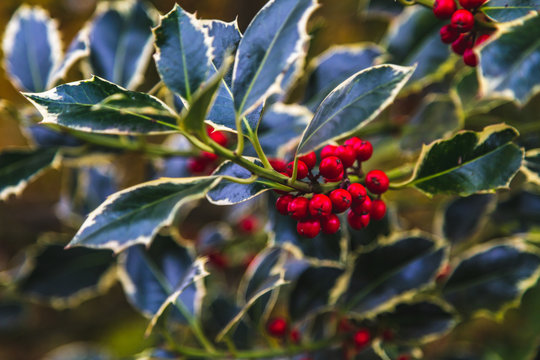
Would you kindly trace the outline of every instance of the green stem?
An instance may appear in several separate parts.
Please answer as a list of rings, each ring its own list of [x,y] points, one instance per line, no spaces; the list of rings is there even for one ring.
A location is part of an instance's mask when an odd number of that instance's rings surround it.
[[[230,176],[222,175],[220,175],[221,178],[235,183],[242,184],[251,184],[257,181],[258,177],[257,175],[253,175],[248,178],[238,178]]]
[[[235,116],[235,122],[237,134],[237,144],[235,152],[236,156],[242,156],[244,149],[244,137],[242,123],[242,118],[240,113],[236,113]]]
[[[272,167],[266,155],[263,150],[258,137],[255,133],[248,128],[248,135],[255,150],[258,156],[264,167],[268,169],[272,169]]]
[[[387,177],[388,176],[389,180],[395,180],[403,177],[410,174],[414,169],[415,165],[416,164],[410,163],[408,163],[396,168],[390,170],[386,172]]]

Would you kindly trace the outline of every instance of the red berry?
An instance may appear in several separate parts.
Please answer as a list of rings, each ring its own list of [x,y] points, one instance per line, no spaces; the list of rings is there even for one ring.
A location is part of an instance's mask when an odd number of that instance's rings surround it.
[[[478,46],[480,45],[489,39],[491,35],[489,34],[482,34],[477,38],[476,43],[475,45]]]
[[[353,203],[351,207],[351,210],[357,214],[361,215],[362,214],[369,214],[371,210],[372,204],[372,202],[369,196],[366,196],[364,201],[362,203],[354,202]]]
[[[456,4],[454,0],[435,0],[433,7],[433,11],[436,17],[440,19],[446,19],[450,18],[457,8]]]
[[[356,331],[353,337],[353,340],[355,345],[357,349],[360,349],[364,347],[369,344],[371,337],[369,330],[368,330],[364,328],[357,331]]]
[[[439,272],[436,276],[436,282],[442,282],[446,280],[450,274],[452,269],[450,265],[451,264],[446,264]]]
[[[245,233],[250,234],[254,232],[257,229],[258,225],[258,219],[253,216],[248,215],[240,220],[239,224],[238,224],[241,231]]]
[[[301,335],[299,330],[297,329],[292,329],[290,333],[290,337],[291,341],[295,344],[299,344],[301,339]]]
[[[316,165],[317,159],[315,152],[311,152],[307,154],[300,157],[299,156],[299,160],[305,163],[309,170],[310,169],[311,169]]]
[[[299,160],[298,162],[297,173],[297,179],[302,179],[306,177],[307,176],[309,171],[307,166],[304,162]],[[286,171],[288,175],[288,176],[292,176],[293,172],[294,164],[294,162],[290,162],[287,166]]]
[[[292,218],[296,220],[300,220],[308,216],[308,208],[309,200],[304,197],[300,196],[295,198],[289,203],[288,208],[288,213]]]
[[[464,8],[469,10],[473,10],[476,9],[482,5],[487,1],[485,0],[459,0],[460,5]]]
[[[411,360],[411,357],[409,355],[405,354],[403,354],[399,355],[396,359],[397,360]]]
[[[339,213],[343,212],[349,208],[352,202],[352,198],[350,193],[344,189],[335,189],[328,195],[332,203],[332,208],[335,213]]]
[[[453,51],[457,54],[459,55],[463,55],[466,49],[471,48],[473,47],[472,41],[468,35],[462,34],[458,37],[458,39],[453,42],[451,46]]]
[[[320,164],[319,169],[320,174],[324,177],[328,179],[335,179],[343,175],[344,170],[342,161],[338,157],[334,156],[330,156],[323,159]]]
[[[459,9],[452,15],[451,22],[451,26],[459,32],[464,33],[468,32],[473,29],[475,20],[474,21],[474,16],[470,11],[463,9]]]
[[[330,156],[335,156],[335,151],[337,148],[337,146],[333,145],[327,145],[322,149],[321,154],[321,159],[323,159]]]
[[[214,141],[220,145],[224,147],[226,146],[228,141],[227,138],[223,132],[217,131],[215,131],[208,135]]]
[[[478,58],[473,49],[466,49],[463,55],[463,60],[465,64],[471,67],[476,67],[478,64]]]
[[[369,141],[361,140],[361,141],[357,143],[354,147],[354,149],[356,153],[357,160],[360,162],[369,160],[369,159],[372,155],[373,151],[373,147],[371,143]]]
[[[383,219],[386,213],[386,205],[384,201],[379,199],[376,199],[371,202],[370,216],[372,220],[379,220]]]
[[[360,138],[356,137],[353,137],[347,140],[346,140],[344,144],[350,146],[354,147],[356,144],[362,141]]]
[[[198,174],[203,173],[206,168],[208,164],[208,160],[204,158],[190,158],[188,161],[188,168],[191,174]]]
[[[295,198],[291,195],[286,194],[279,197],[276,202],[276,208],[279,213],[283,215],[288,215],[288,209],[289,203]]]
[[[353,203],[363,203],[367,197],[367,192],[366,188],[362,185],[358,183],[352,183],[347,189],[347,190],[350,194],[352,198]]]
[[[321,227],[319,220],[315,219],[308,219],[304,220],[300,220],[297,224],[297,232],[301,235],[309,238],[313,238],[315,237],[320,233]]]
[[[360,230],[366,227],[369,223],[370,217],[369,219],[369,214],[358,214],[351,210],[350,210],[347,215],[347,219],[349,224],[352,228],[356,230]]]
[[[228,260],[222,253],[218,252],[212,252],[207,255],[209,263],[216,267],[221,269],[225,269],[228,265]]]
[[[278,172],[284,172],[286,171],[287,163],[284,161],[280,159],[269,159],[269,162],[273,169]]]
[[[336,214],[331,214],[326,217],[325,217],[320,220],[322,232],[326,234],[332,234],[336,233],[339,229],[341,224],[339,219]]]
[[[337,178],[329,179],[325,178],[325,183],[327,183],[340,182],[343,178],[343,173],[341,174]]]
[[[218,155],[214,153],[204,151],[201,153],[201,157],[207,159],[209,161],[214,161],[218,159]]]
[[[442,42],[448,44],[450,44],[456,40],[459,36],[459,32],[455,29],[449,25],[444,25],[440,30],[440,37]]]
[[[356,159],[356,153],[353,147],[344,145],[345,146],[338,146],[335,151],[336,156],[341,159],[344,167],[346,168],[351,167],[354,163]]]
[[[366,186],[371,193],[376,194],[381,194],[387,191],[389,186],[389,180],[387,176],[383,171],[379,170],[373,170],[368,172],[365,180]]]
[[[288,325],[287,321],[283,318],[279,317],[270,320],[267,325],[267,329],[269,334],[274,337],[281,338],[283,338],[287,333],[288,329]]]
[[[315,217],[324,217],[331,214],[332,210],[332,203],[329,197],[323,194],[315,194],[309,202],[309,206],[308,206],[310,214]]]

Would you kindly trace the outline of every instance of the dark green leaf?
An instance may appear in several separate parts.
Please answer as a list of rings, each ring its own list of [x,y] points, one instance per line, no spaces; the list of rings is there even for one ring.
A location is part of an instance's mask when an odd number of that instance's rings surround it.
[[[60,66],[62,53],[60,37],[56,22],[50,19],[49,15],[41,8],[22,5],[11,18],[4,34],[2,47],[4,55],[7,73],[15,87],[22,91],[41,92],[53,86],[54,70]]]
[[[414,73],[411,77],[411,82],[415,82],[419,84],[425,84],[433,81],[442,76],[444,73],[453,69],[453,67],[446,64],[450,54],[449,46],[440,41],[439,29],[443,26],[442,22],[434,16],[432,10],[419,6],[410,6],[401,13],[392,23],[386,41],[387,48],[391,58],[387,59],[392,63],[409,66],[416,64],[416,69]]]
[[[526,174],[528,181],[532,182],[540,186],[540,149],[535,149],[526,152],[523,166],[522,171]]]
[[[27,255],[27,263],[24,271],[16,281],[18,291],[24,295],[49,303],[56,307],[74,306],[104,290],[111,284],[111,277],[106,275],[113,267],[115,260],[111,251],[82,248],[64,249],[63,244],[48,244],[29,251]]]
[[[325,266],[318,267],[312,266],[303,270],[293,286],[289,299],[289,313],[293,321],[296,321],[323,309],[328,306],[332,290],[336,284],[337,279],[342,275],[344,271],[338,268]]]
[[[61,85],[44,93],[27,93],[23,94],[37,107],[43,117],[42,122],[67,127],[75,130],[109,134],[151,134],[169,132],[176,128],[176,117],[173,111],[159,99],[146,94],[126,90],[98,77],[93,77],[92,79]]]
[[[371,44],[366,45],[348,46],[333,46],[315,59],[313,59],[309,66],[311,70],[306,87],[304,104],[310,109],[314,111],[328,94],[343,81],[358,72],[366,68],[374,65],[374,60],[382,55],[382,49],[375,45]]]
[[[445,248],[435,241],[422,235],[413,233],[400,235],[393,240],[382,241],[380,245],[372,250],[359,253],[353,264],[343,296],[343,300],[347,307],[360,315],[372,314],[387,310],[397,303],[415,293],[420,289],[431,285],[445,258],[446,254]]]
[[[308,40],[306,29],[307,20],[316,7],[316,0],[280,0],[269,2],[262,8],[249,25],[239,45],[236,56],[232,90],[234,97],[236,113],[245,114],[259,105],[269,96],[280,91],[280,87],[284,73],[295,61],[305,56],[304,46]]]
[[[126,189],[111,196],[101,205],[90,214],[68,246],[81,246],[97,248],[108,248],[114,251],[119,252],[135,244],[142,244],[149,245],[155,236],[161,228],[171,225],[177,213],[185,203],[203,197],[205,193],[215,182],[215,178],[211,177],[199,178],[162,179],[145,183]]]
[[[536,228],[540,228],[540,193],[531,191],[522,190],[518,191],[509,198],[499,203],[492,216],[492,222],[500,226],[509,233],[524,233]]]
[[[306,153],[321,147],[334,139],[343,138],[351,135],[374,119],[383,109],[390,105],[396,96],[413,72],[413,68],[390,65],[380,65],[363,70],[355,74],[342,83],[326,97],[317,110],[314,117],[304,133],[297,150],[300,153]]]
[[[159,312],[162,305],[166,303],[168,298],[178,289],[182,290],[173,301],[186,309],[191,316],[197,316],[201,309],[201,296],[204,292],[203,284],[198,276],[195,280],[193,276],[197,274],[196,269],[202,269],[195,264],[195,260],[185,247],[179,245],[171,238],[158,236],[149,248],[142,245],[132,246],[120,255],[119,263],[120,267],[120,279],[127,297],[131,304],[144,315],[150,318]],[[186,319],[178,309],[173,309],[173,313],[169,313],[173,320],[185,323]]]
[[[0,200],[6,200],[11,194],[20,195],[28,183],[36,178],[45,170],[50,167],[55,165],[58,150],[55,148],[47,148],[49,149],[27,150],[10,150],[0,153]]]
[[[487,311],[495,313],[512,305],[519,304],[520,298],[527,289],[534,285],[540,274],[540,257],[536,248],[529,246],[518,240],[497,243],[497,245],[485,244],[473,249],[456,265],[455,269],[443,288],[443,297],[459,311],[469,316],[483,311]]]
[[[208,33],[212,41],[213,53],[213,59],[212,61],[216,69],[218,69],[223,66],[223,62],[225,59],[226,54],[235,55],[237,48],[242,36],[238,27],[237,21],[236,19],[229,23],[218,20],[201,20],[202,24],[208,29]],[[225,77],[225,82],[229,89],[230,89],[232,82],[232,67]],[[232,107],[234,115],[234,104]]]
[[[160,24],[154,31],[157,50],[155,57],[158,70],[163,81],[167,86],[186,100],[190,101],[192,96],[207,78],[212,65],[211,40],[208,34],[208,29],[203,27],[201,23],[195,16],[184,11],[178,4],[174,9],[162,18]]]
[[[133,89],[144,80],[144,72],[151,57],[153,40],[151,28],[156,24],[158,15],[156,10],[143,1],[120,1],[116,2],[101,2],[94,18],[91,23],[88,36],[90,51],[89,60],[93,74],[126,88]]]
[[[435,95],[427,97],[416,114],[412,118],[404,129],[400,144],[402,149],[407,150],[412,152],[421,149],[423,145],[428,144],[440,138],[446,137],[462,127],[462,118],[457,106],[450,96],[442,95]]]
[[[503,22],[512,21],[525,16],[533,11],[540,11],[540,0],[491,0],[481,7],[481,11],[496,22]]]
[[[540,81],[540,74],[537,70],[540,66],[540,44],[538,40],[540,36],[540,15],[536,14],[527,17],[503,29],[480,50],[480,63],[482,87],[487,95],[500,95],[509,99],[514,100],[523,105],[538,92]]]
[[[248,184],[241,184],[230,181],[226,179],[221,179],[218,184],[208,191],[207,198],[211,203],[218,205],[230,205],[235,204],[249,200],[270,189],[265,185],[255,182]],[[247,179],[252,176],[251,172],[243,167],[230,161],[225,161],[219,168],[214,171],[213,176],[230,176],[241,179]],[[259,165],[262,164],[258,161],[254,161]]]
[[[408,184],[414,186],[427,194],[447,193],[465,196],[484,191],[490,191],[500,188],[507,187],[513,177],[521,166],[523,154],[522,150],[516,145],[511,142],[518,134],[514,128],[500,124],[486,127],[482,132],[464,131],[460,132],[450,139],[436,141],[429,145],[424,147],[420,156],[413,175]]]

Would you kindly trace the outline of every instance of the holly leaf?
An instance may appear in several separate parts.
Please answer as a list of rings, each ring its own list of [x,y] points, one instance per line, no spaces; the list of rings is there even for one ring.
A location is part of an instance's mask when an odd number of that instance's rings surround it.
[[[479,9],[495,22],[506,22],[516,20],[527,15],[528,14],[535,11],[540,11],[540,0],[513,0],[511,3],[507,0],[491,0]]]
[[[31,7],[27,5],[21,5],[8,23],[3,39],[2,47],[4,55],[6,71],[11,81],[16,88],[22,91],[39,92],[46,90],[52,86],[54,79],[54,70],[60,66],[62,54],[60,35],[56,21],[52,20],[46,11],[38,7]]]
[[[537,192],[533,192],[524,190],[520,190],[515,193],[509,198],[497,204],[497,206],[492,216],[492,222],[499,225],[502,225],[507,232],[514,233],[523,233],[540,228],[540,194]]]
[[[487,192],[506,187],[519,169],[522,163],[523,151],[516,145],[511,142],[518,134],[515,129],[506,125],[500,124],[486,127],[482,132],[462,131],[451,138],[446,140],[438,140],[423,148],[412,177],[406,184],[415,187],[428,195],[432,195],[441,193],[465,196],[480,192]]]
[[[405,84],[415,69],[408,67],[403,67],[392,65],[379,65],[361,71],[350,77],[333,90],[322,102],[304,133],[297,149],[297,153],[306,153],[319,148],[333,140],[353,135],[357,130],[366,125],[391,104],[399,91]]]
[[[496,244],[490,243],[480,245],[472,249],[466,254],[453,266],[454,270],[442,289],[443,297],[460,312],[468,316],[483,312],[497,313],[510,307],[519,304],[521,297],[526,290],[534,285],[540,275],[540,256],[537,249],[519,240],[506,240]]]
[[[188,178],[162,179],[140,184],[111,195],[108,199],[90,214],[70,243],[67,247],[80,246],[95,248],[108,248],[117,253],[135,244],[149,245],[155,236],[161,228],[171,225],[178,211],[188,202],[204,197],[205,193],[214,183],[216,179],[212,177]]]
[[[207,78],[212,66],[212,46],[208,31],[195,16],[183,10],[178,4],[174,9],[161,18],[160,25],[154,29],[156,52],[154,56],[158,71],[164,83],[172,90],[190,102],[193,95]]]
[[[280,87],[284,72],[300,58],[306,57],[304,47],[308,40],[306,29],[306,24],[310,15],[317,7],[316,0],[280,0],[268,2],[257,14],[249,25],[238,47],[235,62],[232,90],[236,113],[243,115],[249,112],[258,106],[269,96],[281,91]]]
[[[341,83],[354,74],[364,69],[374,65],[375,60],[382,55],[382,49],[376,45],[372,44],[365,44],[363,45],[333,46],[312,60],[309,66],[310,72],[307,82],[304,99],[304,103],[310,110],[315,111],[318,106],[331,91]]]
[[[351,269],[347,273],[346,287],[341,300],[349,310],[359,315],[370,316],[387,310],[419,290],[433,285],[434,278],[439,271],[447,255],[446,250],[440,242],[418,233],[407,233],[398,235],[392,239],[381,240],[379,247],[359,253],[353,263]]]
[[[486,95],[497,95],[515,101],[521,105],[525,104],[539,91],[540,75],[536,70],[540,65],[540,45],[537,40],[540,36],[540,15],[536,14],[525,17],[504,27],[484,46],[480,50],[481,85]]]
[[[27,150],[8,150],[0,153],[0,200],[5,200],[11,195],[20,195],[28,183],[32,181],[40,175],[47,169],[56,165],[59,160],[57,148],[47,148],[49,149]]]
[[[97,76],[90,79],[61,85],[51,90],[40,93],[22,93],[37,108],[43,117],[42,123],[58,125],[80,131],[110,134],[154,134],[172,131],[177,128],[176,121],[176,116],[172,110],[160,100],[147,94],[126,90]]]
[[[536,184],[540,186],[540,149],[535,149],[526,151],[523,165],[521,170],[527,177],[528,181]]]
[[[153,40],[151,28],[155,26],[158,14],[156,10],[145,2],[137,1],[120,1],[118,2],[104,2],[100,3],[88,30],[88,36],[90,53],[89,61],[93,74],[126,88],[134,90],[144,79],[144,71],[148,65],[153,51]]]

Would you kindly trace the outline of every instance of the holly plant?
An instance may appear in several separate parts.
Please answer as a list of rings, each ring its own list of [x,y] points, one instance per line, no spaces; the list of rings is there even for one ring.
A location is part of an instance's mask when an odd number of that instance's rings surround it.
[[[269,0],[242,33],[236,22],[200,19],[178,5],[162,16],[147,2],[124,0],[100,3],[95,14],[63,52],[57,24],[42,8],[21,5],[7,25],[3,40],[5,70],[12,83],[28,101],[20,106],[3,101],[2,113],[17,120],[30,145],[24,149],[5,148],[0,155],[0,198],[9,208],[12,196],[21,195],[28,183],[51,169],[62,169],[64,180],[55,215],[63,224],[62,232],[44,232],[21,260],[1,274],[5,288],[3,300],[26,297],[58,307],[69,307],[98,294],[117,278],[132,306],[148,319],[147,335],[153,334],[153,346],[138,356],[142,359],[421,359],[431,343],[482,316],[502,321],[507,310],[519,307],[522,296],[540,277],[539,221],[540,217],[540,97],[540,0],[413,0],[360,2],[358,17],[388,22],[388,31],[379,43],[335,45],[316,57],[306,55],[318,31],[309,19],[317,16],[318,0]],[[135,185],[121,184],[119,166],[143,169]],[[148,85],[147,70],[155,65],[160,81]],[[522,352],[534,355],[537,334]]]

